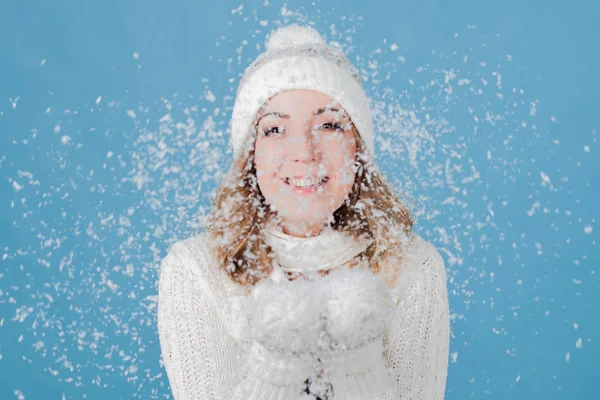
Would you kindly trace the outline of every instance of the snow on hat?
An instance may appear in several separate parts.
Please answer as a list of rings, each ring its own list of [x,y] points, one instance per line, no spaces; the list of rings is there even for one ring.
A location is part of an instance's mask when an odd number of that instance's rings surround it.
[[[234,158],[238,158],[248,134],[252,131],[256,115],[261,108],[271,97],[280,92],[291,89],[306,89],[318,91],[334,99],[345,109],[358,131],[372,157],[374,156],[374,137],[371,110],[364,90],[358,72],[341,51],[328,45],[314,28],[293,24],[278,29],[271,34],[266,44],[266,50],[247,68],[238,88],[237,95],[232,115],[230,143],[234,151]]]

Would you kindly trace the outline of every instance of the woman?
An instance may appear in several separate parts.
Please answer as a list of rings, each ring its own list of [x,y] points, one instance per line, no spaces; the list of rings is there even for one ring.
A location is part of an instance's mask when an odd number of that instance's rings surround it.
[[[344,399],[443,399],[449,351],[449,315],[444,261],[435,247],[413,232],[411,217],[373,165],[374,145],[371,111],[357,72],[340,51],[328,46],[313,28],[290,25],[274,32],[267,43],[267,50],[247,69],[238,89],[231,125],[234,164],[218,189],[205,234],[175,243],[162,263],[158,299],[158,325],[162,353],[174,399]]]

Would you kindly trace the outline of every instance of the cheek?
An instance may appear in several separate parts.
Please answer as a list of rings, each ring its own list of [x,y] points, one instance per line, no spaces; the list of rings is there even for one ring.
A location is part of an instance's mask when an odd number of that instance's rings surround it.
[[[278,152],[271,148],[272,146],[264,145],[266,144],[257,143],[255,147],[255,164],[258,183],[263,193],[269,192],[269,188],[275,184],[274,180],[280,164],[279,156],[277,156]]]
[[[355,174],[354,166],[356,150],[355,152],[356,146],[353,142],[345,141],[330,149],[329,152],[329,158],[330,164],[338,179],[338,184],[344,187],[344,188],[352,186]]]

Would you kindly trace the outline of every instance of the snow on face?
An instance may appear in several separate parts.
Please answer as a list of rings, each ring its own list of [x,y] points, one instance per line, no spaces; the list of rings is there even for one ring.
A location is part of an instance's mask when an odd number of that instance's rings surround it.
[[[298,223],[304,223],[309,230],[319,230],[349,194],[353,186],[355,173],[354,161],[356,152],[356,143],[349,117],[341,106],[328,96],[319,92],[310,90],[288,90],[275,95],[268,101],[259,114],[255,146],[255,160],[258,184],[266,200],[284,221],[284,229],[293,232]],[[311,182],[294,182],[293,177],[311,177],[317,186],[311,190],[298,189],[293,185],[309,185]]]

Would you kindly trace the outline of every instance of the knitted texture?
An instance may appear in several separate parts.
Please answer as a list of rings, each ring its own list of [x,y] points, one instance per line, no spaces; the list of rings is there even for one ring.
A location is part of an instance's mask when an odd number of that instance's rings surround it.
[[[263,285],[256,295],[233,283],[218,266],[205,236],[197,236],[175,243],[162,263],[158,288],[158,328],[162,355],[174,398],[178,400],[204,399],[219,400],[280,400],[310,398],[302,392],[306,379],[321,367],[328,384],[333,386],[333,400],[443,399],[447,373],[449,346],[449,313],[444,262],[437,249],[414,232],[413,239],[406,249],[396,286],[384,288],[391,305],[396,308],[382,335],[369,336],[370,330],[356,327],[356,332],[341,332],[342,323],[330,328],[330,333],[354,344],[316,358],[301,352],[288,353],[276,351],[249,337],[245,316],[251,313],[270,285]],[[330,323],[341,318],[339,311],[351,310],[353,300],[359,305],[366,297],[349,298],[347,305],[338,304],[340,297],[334,297],[328,308],[338,310]],[[350,279],[348,275],[340,274],[340,284]],[[365,335],[364,343],[357,339],[362,329]],[[329,283],[325,279],[322,284],[332,284],[336,280],[332,273]],[[299,324],[291,322],[292,329],[301,329]],[[304,283],[296,289],[304,290]],[[301,312],[297,318],[304,318]]]

